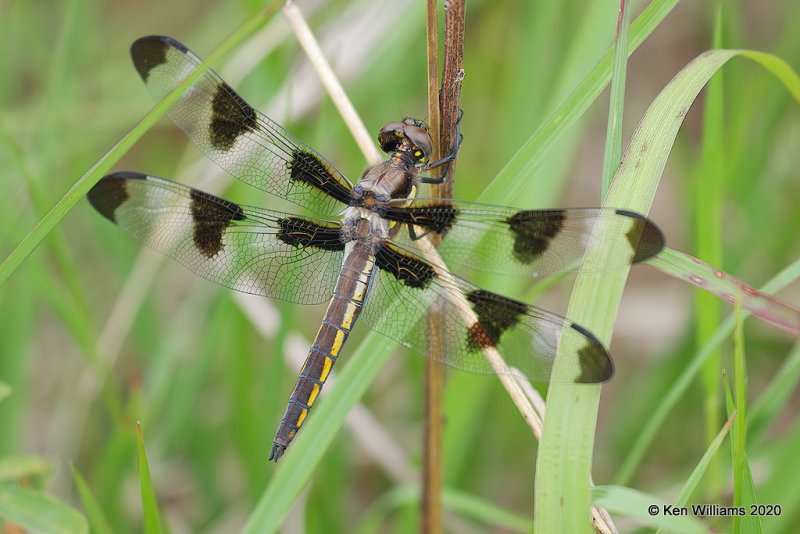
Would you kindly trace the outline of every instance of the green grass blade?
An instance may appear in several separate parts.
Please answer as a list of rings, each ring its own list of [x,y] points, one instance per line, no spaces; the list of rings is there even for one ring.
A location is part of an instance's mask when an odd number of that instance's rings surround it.
[[[792,349],[773,379],[762,391],[758,399],[754,402],[748,418],[748,424],[751,438],[755,441],[763,435],[771,421],[777,417],[800,382],[800,343],[797,343]]]
[[[735,399],[726,383],[726,401],[729,414],[735,409],[737,415],[731,433],[732,445],[731,449],[733,470],[733,506],[742,507],[749,512],[751,505],[758,503],[747,453],[747,389],[746,385],[747,373],[745,358],[743,323],[744,318],[742,312],[740,297],[735,310],[736,324],[734,335],[734,377]],[[747,513],[743,516],[733,516],[732,526],[734,533],[758,533],[762,532],[760,521],[758,516]]]
[[[71,466],[71,473],[74,480],[85,511],[86,511],[91,529],[94,534],[113,534],[113,530],[104,513],[101,506],[84,478],[74,466]]]
[[[662,529],[668,532],[685,534],[704,533],[710,532],[699,520],[691,516],[678,516],[664,515],[663,510],[670,505],[655,496],[629,488],[621,486],[606,485],[593,487],[592,493],[594,504],[603,507],[612,513],[628,516],[636,519],[645,526]],[[650,506],[656,506],[659,512],[651,515],[648,511]]]
[[[605,197],[612,180],[620,165],[622,153],[622,133],[628,52],[629,16],[629,10],[630,4],[624,0],[620,0],[620,8],[617,31],[614,49],[614,56],[611,80],[610,101],[604,153],[603,170],[601,182],[601,199]]]
[[[86,520],[79,512],[65,504],[47,495],[35,490],[10,483],[0,483],[0,517],[31,532],[45,532],[49,534],[79,534],[88,533],[89,529]]]
[[[723,146],[724,132],[723,111],[724,97],[723,72],[719,72],[708,84],[703,114],[702,147],[699,169],[693,183],[692,197],[694,241],[694,255],[717,267],[722,267],[722,208],[725,170]],[[703,369],[705,430],[707,443],[711,443],[717,433],[718,422],[721,418],[720,391],[721,354],[715,350],[710,356]],[[704,292],[696,292],[695,300],[696,347],[702,347],[710,339],[720,322],[721,304],[715,296]],[[718,461],[712,461],[707,479],[709,491],[707,495],[712,499],[719,494],[721,487],[721,468]],[[713,42],[713,48],[723,48],[723,2],[718,0],[716,7]]]
[[[0,286],[2,286],[27,257],[31,254],[79,200],[83,198],[95,183],[112,168],[115,163],[154,125],[164,116],[169,108],[176,103],[186,89],[204,73],[264,24],[281,5],[282,1],[275,1],[260,10],[232,33],[211,53],[207,57],[205,61],[168,95],[151,110],[139,123],[96,162],[67,192],[18,245],[0,266]]]
[[[53,308],[67,309],[71,320],[68,324],[75,339],[79,340],[85,352],[90,352],[96,335],[92,327],[90,309],[85,299],[85,290],[79,281],[78,271],[66,240],[61,232],[54,231],[48,243],[55,265],[69,292],[69,298],[66,306],[58,302],[58,290],[54,291],[45,290],[41,293],[48,299],[52,299]],[[28,157],[9,128],[0,121],[0,142],[6,146],[10,153],[12,162],[27,186],[37,216],[44,216],[49,206],[49,200],[46,187],[40,182],[30,167]],[[57,286],[57,279],[53,279],[49,272],[44,279],[49,285]]]
[[[147,534],[159,534],[162,532],[161,523],[155,492],[152,484],[142,431],[141,424],[137,422],[137,457],[138,463],[139,485],[144,525],[142,530]]]
[[[730,316],[693,360],[689,366],[665,397],[664,402],[658,406],[652,417],[648,419],[615,478],[615,483],[622,485],[627,484],[642,458],[647,447],[669,411],[688,387],[702,365],[714,350],[733,329],[734,321]],[[717,68],[736,54],[753,60],[773,74],[776,75],[795,99],[800,99],[800,79],[788,64],[776,56],[752,51],[735,51],[718,50],[705,53],[697,60],[713,58]],[[793,263],[762,288],[764,293],[773,293],[800,276],[800,261]],[[658,256],[667,257],[676,254],[667,249]],[[660,154],[665,159],[666,154]]]
[[[544,156],[570,129],[602,92],[611,77],[613,50],[609,50],[590,72],[549,116],[505,166],[479,198],[482,202],[509,202],[518,197],[527,185],[526,179],[542,164]],[[633,53],[644,40],[672,10],[677,5],[677,0],[654,0],[642,13],[631,26],[628,54]]]
[[[735,412],[733,412],[707,448],[705,452],[682,487],[680,492],[675,501],[675,506],[686,506],[690,498],[697,488],[712,461],[730,430],[734,422],[735,416]]]
[[[7,398],[8,397],[12,394],[12,389],[7,383],[0,381],[0,402]]]
[[[583,386],[553,385],[548,392],[548,413],[537,461],[535,530],[543,532],[584,532],[590,529],[589,512],[590,506],[589,481],[596,415],[600,392],[600,386]],[[651,104],[633,136],[619,171],[606,199],[606,205],[644,213],[648,212],[665,165],[679,128],[691,104],[713,74],[732,57],[742,55],[755,60],[773,72],[784,62],[769,54],[769,61],[748,51],[717,50],[702,54],[679,72]],[[579,274],[566,315],[591,330],[605,343],[609,341],[628,271],[618,270],[603,276]],[[587,252],[583,263],[597,273],[626,245],[623,236],[614,237],[613,228],[608,228]],[[557,358],[553,375],[563,383],[569,371],[561,368]],[[781,80],[791,86],[797,79],[793,72],[788,75],[784,68]]]
[[[265,533],[277,531],[295,499],[304,487],[336,434],[342,426],[347,415],[391,355],[393,344],[382,336],[376,334],[368,337],[348,360],[337,379],[336,388],[330,388],[330,394],[325,396],[315,408],[313,416],[308,419],[287,453],[277,466],[274,475],[248,520],[243,532],[252,533]]]
[[[731,314],[720,326],[709,341],[696,355],[674,383],[661,402],[652,413],[639,433],[637,439],[631,447],[615,478],[615,483],[623,485],[632,478],[635,471],[644,456],[645,452],[669,413],[683,395],[700,372],[706,360],[734,330],[735,322],[735,317]],[[761,288],[764,293],[775,293],[800,278],[800,258],[784,269]],[[669,255],[669,249],[661,253]]]

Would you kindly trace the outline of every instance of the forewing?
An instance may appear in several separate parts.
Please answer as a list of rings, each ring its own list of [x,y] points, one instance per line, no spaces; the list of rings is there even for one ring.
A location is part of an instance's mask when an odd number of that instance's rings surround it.
[[[180,99],[168,112],[170,119],[183,130],[198,148],[225,170],[240,180],[269,193],[324,215],[336,214],[347,203],[352,186],[337,168],[285,129],[253,108],[214,72],[210,69],[186,89]],[[135,67],[155,99],[159,100],[175,88],[202,63],[201,59],[178,41],[164,36],[147,36],[139,39],[132,44],[131,53]]]
[[[159,178],[138,173],[122,172],[106,176],[96,184],[88,194],[89,202],[104,216],[153,249],[173,258],[200,276],[235,290],[305,304],[313,304],[329,301],[341,266],[344,245],[340,238],[340,223],[301,217],[240,205],[201,191]]]
[[[578,266],[594,233],[605,225],[616,225],[626,235],[629,248],[615,255],[608,267],[612,269],[645,260],[657,254],[664,246],[664,236],[653,222],[641,215],[629,211],[606,208],[552,209],[548,210],[521,210],[496,206],[439,199],[416,199],[411,201],[394,201],[386,211],[385,218],[404,223],[393,238],[405,248],[417,252],[421,250],[419,244],[413,237],[435,231],[444,237],[437,249],[448,265],[500,273],[545,277],[568,271]],[[408,232],[408,225],[414,225],[414,232]]]
[[[420,354],[426,354],[426,339],[437,335],[445,347],[444,353],[430,355],[448,366],[477,373],[495,373],[484,354],[484,348],[498,347],[508,367],[516,368],[535,381],[549,381],[554,359],[559,350],[571,369],[572,382],[595,383],[609,380],[614,366],[606,349],[590,332],[566,319],[535,307],[479,288],[437,267],[387,240],[376,254],[377,275],[372,284],[362,317],[370,327]],[[434,303],[442,319],[433,331],[429,326],[426,314]],[[478,320],[465,319],[470,316]]]

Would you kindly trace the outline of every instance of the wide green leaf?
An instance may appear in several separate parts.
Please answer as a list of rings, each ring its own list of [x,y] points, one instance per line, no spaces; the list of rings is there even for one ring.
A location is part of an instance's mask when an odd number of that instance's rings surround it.
[[[594,425],[600,393],[599,386],[555,385],[549,389],[547,400],[548,411],[537,462],[535,529],[542,532],[590,532],[589,510],[591,501],[589,490],[590,470],[594,436]],[[800,80],[787,64],[775,56],[751,51],[713,50],[700,55],[677,74],[651,104],[634,133],[620,167],[604,204],[619,209],[648,213],[677,133],[690,106],[711,76],[731,58],[740,55],[753,60],[777,76],[795,96],[800,96]],[[613,270],[605,275],[579,273],[566,315],[594,332],[604,343],[608,344],[629,270]],[[624,235],[609,228],[599,232],[583,260],[593,273],[600,272],[626,244]],[[553,376],[565,378],[569,370],[562,369],[557,358]]]

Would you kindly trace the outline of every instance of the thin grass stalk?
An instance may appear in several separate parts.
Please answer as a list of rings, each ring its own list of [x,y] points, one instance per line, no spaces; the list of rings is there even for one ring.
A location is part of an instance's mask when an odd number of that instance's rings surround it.
[[[745,356],[743,324],[744,318],[742,313],[741,298],[738,297],[735,310],[736,324],[734,332],[734,360],[733,364],[734,376],[734,389],[735,409],[738,415],[734,423],[734,429],[731,449],[733,469],[733,505],[739,507],[748,505],[754,488],[746,487],[751,483],[746,449],[747,439],[747,370]],[[742,521],[740,517],[734,515],[732,523],[733,532],[742,532]]]
[[[614,479],[614,484],[627,485],[633,477],[648,448],[655,438],[657,431],[664,423],[668,415],[691,385],[707,360],[729,336],[733,332],[735,325],[735,317],[732,313],[719,325],[711,339],[699,350],[670,388],[662,397],[662,401],[652,412],[637,435],[637,439],[629,449],[628,454],[619,469]],[[760,291],[767,293],[774,293],[779,291],[800,278],[800,258],[785,268],[761,287]],[[751,315],[748,311],[743,311],[744,317]]]
[[[141,422],[137,422],[137,452],[139,484],[143,521],[143,532],[146,534],[160,534],[163,530],[156,496],[150,472],[148,460],[145,447]]]
[[[209,69],[238,45],[262,26],[282,4],[282,0],[276,0],[258,11],[235,30],[207,57],[205,62],[195,70],[149,112],[140,122],[89,169],[84,174],[37,224],[0,265],[0,285],[3,285],[23,262],[50,233],[75,204],[84,197],[100,178],[110,170],[113,166],[152,126],[156,124],[179,99],[186,89],[198,79]]]
[[[702,151],[700,169],[694,179],[693,198],[694,222],[694,236],[696,255],[712,265],[722,267],[722,246],[721,217],[724,182],[723,110],[724,102],[724,72],[720,71],[708,84],[703,116]],[[704,395],[703,403],[706,444],[710,444],[715,439],[722,414],[720,381],[721,353],[717,350],[712,352],[703,369],[702,376]],[[720,301],[711,294],[697,291],[694,303],[696,318],[696,347],[702,347],[711,339],[721,320]],[[710,502],[719,502],[723,486],[721,458],[715,456],[710,463],[705,483],[706,495]],[[718,1],[716,8],[712,48],[723,48],[723,2]]]
[[[426,348],[426,355],[424,385],[424,419],[422,483],[422,490],[420,496],[420,532],[427,534],[434,534],[442,532],[442,409],[444,382],[444,371],[443,366],[434,355],[441,354],[446,350],[443,337],[437,334],[443,327],[443,318],[440,310],[435,306],[428,311],[427,324],[429,336]],[[440,126],[439,77],[439,42],[437,4],[437,0],[426,0],[427,73],[428,123],[432,146],[432,160],[436,161],[441,157]],[[440,174],[438,169],[434,169],[434,176]],[[440,189],[437,185],[431,189]]]
[[[556,145],[561,138],[585,113],[588,108],[602,92],[610,78],[613,61],[613,49],[609,49],[592,69],[548,116],[511,159],[506,164],[497,176],[486,188],[477,200],[516,198],[525,186],[525,180],[512,181],[509,177],[520,176],[530,176],[540,167],[545,156],[550,148]],[[632,54],[668,15],[677,4],[677,0],[653,0],[636,19],[631,26],[628,51],[628,55]]]
[[[370,163],[376,163],[382,160],[381,155],[376,147],[372,137],[346,94],[344,89],[327,60],[312,32],[299,9],[292,0],[286,0],[282,10],[284,16],[290,24],[306,54],[337,109],[348,127],[360,149]]]

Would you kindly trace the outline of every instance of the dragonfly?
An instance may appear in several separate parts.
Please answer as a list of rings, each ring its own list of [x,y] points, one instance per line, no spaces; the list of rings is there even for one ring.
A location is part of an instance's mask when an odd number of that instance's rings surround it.
[[[388,158],[366,170],[354,185],[336,166],[279,124],[252,107],[210,68],[187,87],[167,115],[207,157],[238,179],[298,207],[291,213],[242,205],[176,182],[137,172],[117,172],[104,177],[88,192],[88,200],[99,213],[150,247],[174,259],[202,277],[235,290],[301,304],[329,303],[291,395],[270,450],[270,460],[278,462],[308,417],[357,320],[412,351],[425,355],[428,337],[435,334],[445,350],[427,355],[450,367],[478,373],[496,373],[483,354],[489,346],[505,355],[506,372],[516,368],[533,381],[549,381],[557,353],[573,383],[600,383],[611,379],[614,367],[608,350],[589,330],[557,314],[481,288],[448,271],[447,265],[527,277],[544,277],[558,274],[578,266],[598,226],[614,223],[625,232],[627,248],[616,255],[608,269],[639,262],[655,256],[664,247],[664,235],[654,223],[638,213],[610,208],[525,210],[446,199],[417,197],[418,186],[443,180],[425,174],[456,155],[431,163],[431,139],[424,122],[409,118],[383,125],[376,139]],[[154,98],[160,100],[201,67],[203,61],[179,41],[162,35],[138,38],[130,48],[134,66]],[[426,315],[434,304],[441,317],[432,333]],[[439,235],[438,256],[431,255],[427,236]]]

